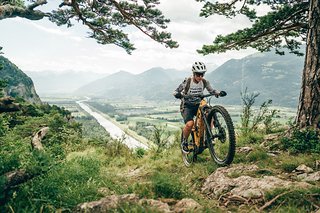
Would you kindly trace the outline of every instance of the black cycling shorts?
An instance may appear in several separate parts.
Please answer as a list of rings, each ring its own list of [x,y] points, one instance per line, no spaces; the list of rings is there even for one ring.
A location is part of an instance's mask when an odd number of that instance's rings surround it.
[[[199,104],[195,105],[184,105],[183,110],[182,109],[181,114],[184,120],[184,123],[186,123],[191,120],[193,120],[194,116],[196,116],[197,111],[199,107]]]

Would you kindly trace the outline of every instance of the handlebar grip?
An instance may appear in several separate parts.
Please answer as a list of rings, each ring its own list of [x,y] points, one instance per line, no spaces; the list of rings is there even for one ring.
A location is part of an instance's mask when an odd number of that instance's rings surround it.
[[[219,96],[222,97],[226,96],[228,94],[224,91],[220,91]]]

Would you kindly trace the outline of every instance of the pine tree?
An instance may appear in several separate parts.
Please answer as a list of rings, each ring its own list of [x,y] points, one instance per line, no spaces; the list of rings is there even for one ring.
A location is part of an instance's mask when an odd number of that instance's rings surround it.
[[[299,55],[303,55],[299,50],[302,43],[306,44],[305,62],[302,77],[302,82],[296,121],[297,127],[302,128],[309,127],[320,128],[320,59],[319,55],[320,49],[320,0],[242,0],[216,1],[198,0],[196,1],[205,2],[200,15],[206,17],[216,14],[225,16],[231,18],[241,14],[249,18],[253,22],[252,26],[227,35],[220,35],[216,37],[212,44],[203,46],[198,52],[202,54],[220,53],[230,50],[238,50],[250,47],[254,48],[262,52],[269,51],[273,48],[280,55],[284,54],[283,48],[288,48],[290,53]],[[270,10],[266,15],[258,16],[256,10],[257,7],[262,5],[269,6]]]
[[[134,26],[147,36],[156,41],[163,44],[167,47],[174,48],[178,47],[177,42],[171,39],[171,34],[165,30],[170,20],[165,18],[160,10],[155,7],[159,4],[159,0],[145,0],[141,1],[133,0],[120,1],[112,0],[61,0],[57,9],[50,12],[46,12],[36,9],[40,6],[47,4],[47,0],[32,0],[27,1],[17,0],[2,0],[0,3],[0,20],[8,18],[20,17],[32,20],[38,20],[46,18],[55,23],[59,26],[64,25],[71,27],[74,21],[80,22],[88,27],[89,33],[89,37],[94,38],[99,44],[114,44],[125,49],[130,54],[135,48],[129,39],[125,29],[130,26]]]

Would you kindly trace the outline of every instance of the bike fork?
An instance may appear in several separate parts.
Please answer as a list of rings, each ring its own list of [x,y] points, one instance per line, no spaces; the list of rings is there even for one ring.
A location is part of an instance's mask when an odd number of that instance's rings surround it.
[[[208,140],[212,141],[215,137],[212,133],[210,126],[210,125],[207,120],[206,115],[204,111],[204,109],[202,113],[202,118],[205,123],[206,128],[206,132],[209,133],[209,136],[206,135],[206,140],[210,139]]]

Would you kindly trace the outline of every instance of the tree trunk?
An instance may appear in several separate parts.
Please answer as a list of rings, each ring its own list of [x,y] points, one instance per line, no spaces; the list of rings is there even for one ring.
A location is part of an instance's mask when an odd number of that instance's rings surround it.
[[[296,119],[297,127],[302,128],[309,127],[320,128],[320,0],[310,0],[309,17],[308,16],[309,24],[309,28],[307,37],[307,41],[305,61],[303,73],[302,78],[302,83],[299,101],[299,105]]]

